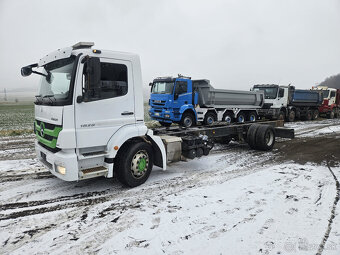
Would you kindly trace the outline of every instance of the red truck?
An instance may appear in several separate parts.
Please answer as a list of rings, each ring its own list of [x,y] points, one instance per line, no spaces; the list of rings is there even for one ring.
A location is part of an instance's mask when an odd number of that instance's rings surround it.
[[[323,102],[321,106],[319,107],[319,111],[320,115],[324,115],[328,116],[326,117],[331,119],[340,117],[340,111],[339,113],[340,103],[340,89],[330,88],[329,88],[325,86],[319,86],[315,88],[312,89],[317,90],[321,90],[323,94]]]

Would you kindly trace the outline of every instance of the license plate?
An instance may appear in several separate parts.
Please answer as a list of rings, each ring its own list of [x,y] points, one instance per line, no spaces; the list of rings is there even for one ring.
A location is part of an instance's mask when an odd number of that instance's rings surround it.
[[[155,116],[159,116],[159,112],[158,114],[156,111]]]

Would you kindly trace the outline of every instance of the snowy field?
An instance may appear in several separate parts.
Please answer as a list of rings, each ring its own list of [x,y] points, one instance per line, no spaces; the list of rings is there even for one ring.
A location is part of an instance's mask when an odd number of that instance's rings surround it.
[[[337,202],[339,198],[340,163],[340,119],[290,123],[285,126],[295,128],[296,136],[295,140],[279,139],[272,152],[260,152],[249,149],[247,145],[234,142],[227,146],[217,146],[209,156],[186,162],[172,164],[166,172],[155,167],[148,181],[142,186],[132,189],[123,188],[116,180],[101,178],[70,183],[55,178],[34,159],[33,136],[9,137],[0,137],[0,240],[1,254],[132,254],[318,254],[340,254],[340,206]]]

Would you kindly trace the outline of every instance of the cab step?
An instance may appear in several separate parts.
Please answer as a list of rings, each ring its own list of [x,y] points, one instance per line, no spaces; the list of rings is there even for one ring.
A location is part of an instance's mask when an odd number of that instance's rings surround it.
[[[100,167],[96,167],[85,169],[80,171],[80,179],[87,179],[102,176],[106,176],[108,172],[108,170],[107,168],[103,166],[98,166]]]

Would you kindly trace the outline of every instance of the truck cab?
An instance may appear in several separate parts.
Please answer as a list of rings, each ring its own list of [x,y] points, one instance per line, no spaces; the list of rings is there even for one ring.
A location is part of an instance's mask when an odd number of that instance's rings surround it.
[[[79,43],[70,47],[63,48],[46,55],[37,63],[26,66],[21,69],[22,76],[28,76],[33,73],[41,76],[38,95],[36,97],[34,131],[36,135],[35,147],[38,159],[49,169],[52,174],[66,181],[75,181],[100,176],[113,177],[114,173],[121,182],[131,187],[139,185],[147,179],[153,164],[166,169],[166,157],[165,148],[160,137],[154,136],[152,130],[147,129],[144,122],[143,97],[143,87],[139,57],[135,54],[120,52],[92,49],[93,43]]]
[[[322,92],[323,97],[323,101],[319,108],[319,111],[321,115],[325,115],[329,118],[339,117],[340,93],[340,89],[330,88],[326,86],[316,86],[318,87],[313,87],[313,90],[317,90]]]
[[[284,86],[273,84],[263,84],[259,85],[254,85],[252,89],[254,91],[263,91],[265,96],[263,108],[259,111],[259,116],[264,117],[271,119],[283,119],[286,117],[288,104],[289,100],[289,90],[292,86]]]
[[[197,104],[197,94],[193,90],[192,81],[189,77],[179,76],[177,78],[167,77],[162,77],[154,79],[152,83],[150,83],[151,89],[151,93],[149,103],[150,107],[149,112],[150,117],[154,120],[157,120],[163,126],[169,126],[173,123],[181,123],[185,126],[190,126],[195,125],[197,117],[196,118],[195,104]]]

